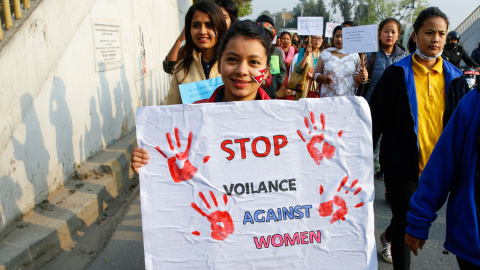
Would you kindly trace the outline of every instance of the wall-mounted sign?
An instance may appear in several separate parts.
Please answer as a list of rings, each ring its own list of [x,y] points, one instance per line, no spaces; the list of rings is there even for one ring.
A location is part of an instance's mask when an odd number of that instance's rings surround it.
[[[121,27],[119,21],[118,23],[110,21],[93,20],[92,24],[93,40],[95,60],[96,71],[98,72],[111,69],[118,68],[123,66],[122,39],[121,34]]]

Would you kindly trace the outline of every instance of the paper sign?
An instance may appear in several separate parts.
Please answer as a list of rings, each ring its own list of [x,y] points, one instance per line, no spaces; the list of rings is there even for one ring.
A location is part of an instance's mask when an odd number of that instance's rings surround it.
[[[325,35],[326,38],[330,38],[333,37],[333,30],[334,30],[336,26],[340,25],[341,24],[333,23],[330,22],[326,24],[326,28]]]
[[[216,78],[184,84],[179,84],[179,88],[183,104],[190,104],[196,101],[209,98],[212,94],[219,86],[223,85],[222,77],[216,77]]]
[[[374,193],[370,110],[366,101],[357,97],[337,97],[317,99],[303,99],[297,102],[287,101],[254,101],[145,107],[138,108],[136,116],[138,145],[148,151],[151,161],[140,170],[140,184],[143,231],[146,269],[298,269],[377,269],[377,257],[375,244],[373,203]]]
[[[342,30],[343,49],[347,53],[355,53],[378,52],[378,25],[365,25],[367,26],[345,27]]]
[[[279,60],[279,56],[277,55],[273,55],[271,56],[270,67],[270,72],[272,75],[279,74],[281,73],[280,68]]]
[[[299,17],[297,18],[298,26],[297,24],[298,35],[323,35],[323,17]]]

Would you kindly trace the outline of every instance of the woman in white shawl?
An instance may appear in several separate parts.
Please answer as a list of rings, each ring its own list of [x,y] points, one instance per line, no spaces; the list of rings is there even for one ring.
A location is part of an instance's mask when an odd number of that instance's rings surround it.
[[[345,54],[343,50],[342,35],[342,26],[337,26],[334,30],[334,46],[323,50],[317,62],[314,77],[317,83],[322,84],[320,97],[353,96],[357,87],[361,84],[367,82],[368,74],[366,68],[361,66],[361,59],[357,53],[349,54]]]

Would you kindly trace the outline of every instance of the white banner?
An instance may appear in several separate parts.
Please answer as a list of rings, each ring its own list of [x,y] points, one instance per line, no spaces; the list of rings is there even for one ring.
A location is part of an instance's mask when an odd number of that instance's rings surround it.
[[[297,20],[297,27],[298,35],[323,35],[323,17],[298,17]]]
[[[374,233],[373,205],[374,193],[370,110],[364,99],[355,97],[337,97],[317,99],[302,99],[298,102],[288,101],[258,101],[143,107],[137,110],[137,130],[138,146],[149,150],[150,161],[140,172],[142,218],[146,269],[253,269],[257,268],[286,269],[378,269]]]
[[[346,53],[357,53],[378,52],[378,25],[364,25],[366,26],[346,27],[342,28],[342,36],[343,48]]]

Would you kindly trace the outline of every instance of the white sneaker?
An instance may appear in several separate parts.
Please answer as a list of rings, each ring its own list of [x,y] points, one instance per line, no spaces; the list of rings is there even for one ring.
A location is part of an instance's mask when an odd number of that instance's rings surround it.
[[[394,263],[393,262],[391,254],[391,243],[386,241],[385,236],[385,231],[381,233],[379,237],[382,245],[383,247],[382,252],[382,256],[384,260],[390,263]]]

